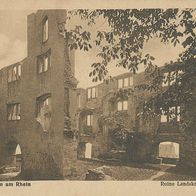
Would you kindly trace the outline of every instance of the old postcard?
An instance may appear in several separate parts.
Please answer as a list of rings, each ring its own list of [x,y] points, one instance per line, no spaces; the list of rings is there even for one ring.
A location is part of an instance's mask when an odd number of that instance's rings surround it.
[[[75,195],[139,195],[192,194],[196,193],[196,42],[196,4],[191,1],[156,1],[121,1],[96,2],[86,1],[60,1],[23,2],[19,3],[2,1],[0,12],[0,164],[0,195],[25,194],[34,195],[43,192],[48,195],[60,194]]]

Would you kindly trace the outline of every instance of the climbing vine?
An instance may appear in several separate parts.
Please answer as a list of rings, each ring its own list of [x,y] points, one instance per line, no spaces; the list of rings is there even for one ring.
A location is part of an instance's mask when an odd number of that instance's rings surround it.
[[[129,96],[133,94],[134,90],[135,89],[131,88],[124,89],[121,88],[119,89],[115,92],[114,92],[112,97],[110,99],[111,102],[114,103],[119,100],[127,100]]]

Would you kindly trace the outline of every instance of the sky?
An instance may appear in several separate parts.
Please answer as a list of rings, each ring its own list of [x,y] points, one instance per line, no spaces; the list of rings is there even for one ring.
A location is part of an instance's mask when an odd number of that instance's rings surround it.
[[[31,13],[37,11],[35,10],[0,10],[0,68],[4,67],[13,63],[20,61],[27,56],[27,52],[27,15]],[[172,60],[174,61],[177,59],[178,55],[183,49],[179,46],[175,47],[161,43],[157,37],[151,40],[144,46],[143,51],[150,54],[155,57],[155,62],[158,66],[162,66],[166,63]],[[92,83],[92,79],[88,77],[89,73],[91,69],[90,65],[95,62],[95,58],[98,50],[93,50],[89,52],[76,51],[75,66],[75,76],[79,82],[78,87],[84,88],[95,85],[98,83]],[[112,76],[127,72],[127,70],[120,68],[115,67],[115,62],[113,62],[108,66],[109,74]],[[99,30],[103,29],[103,31],[106,27],[101,20],[98,28]],[[141,71],[144,69],[141,67]]]

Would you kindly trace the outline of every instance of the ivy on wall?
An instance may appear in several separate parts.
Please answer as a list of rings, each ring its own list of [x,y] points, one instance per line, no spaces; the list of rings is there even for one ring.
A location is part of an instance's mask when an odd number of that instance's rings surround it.
[[[92,126],[88,126],[85,124],[83,124],[82,129],[82,133],[86,135],[90,135],[88,136],[92,135],[93,131]]]
[[[119,100],[127,100],[129,96],[133,94],[134,90],[131,88],[123,89],[121,88],[119,89],[115,92],[114,93],[112,97],[110,99],[111,102],[114,103]]]
[[[128,127],[128,121],[127,123],[128,119],[129,115],[128,115],[127,111],[118,111],[114,113],[115,114],[109,115],[107,116],[102,114],[98,119],[98,124],[100,128],[104,126],[105,125],[111,127],[116,127],[118,125],[125,125],[123,126]]]

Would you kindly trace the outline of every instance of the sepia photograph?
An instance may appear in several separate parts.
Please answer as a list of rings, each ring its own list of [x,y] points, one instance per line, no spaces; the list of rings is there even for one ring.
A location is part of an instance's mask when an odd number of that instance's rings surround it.
[[[161,181],[160,186],[196,186],[196,8],[153,8],[101,9],[97,8],[93,9],[66,9],[61,9],[6,9],[0,9],[0,35],[0,181],[17,182],[15,186],[30,186],[29,181]]]

